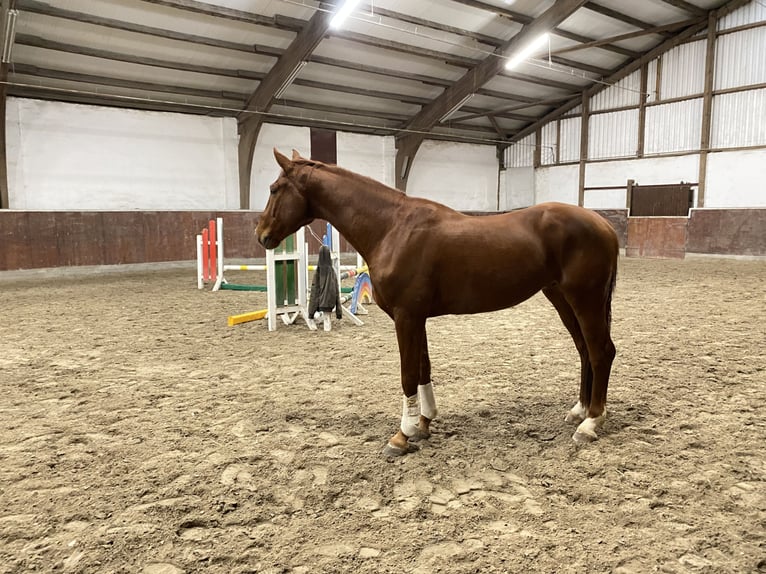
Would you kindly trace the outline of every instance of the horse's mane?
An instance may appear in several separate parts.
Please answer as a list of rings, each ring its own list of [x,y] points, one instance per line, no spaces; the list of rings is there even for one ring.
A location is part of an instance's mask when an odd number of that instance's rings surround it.
[[[328,164],[315,160],[302,158],[294,160],[294,162],[303,166],[309,166],[320,171],[324,171],[357,181],[369,189],[381,192],[395,194],[399,196],[406,195],[400,190],[388,186],[374,179],[348,170],[333,164]]]

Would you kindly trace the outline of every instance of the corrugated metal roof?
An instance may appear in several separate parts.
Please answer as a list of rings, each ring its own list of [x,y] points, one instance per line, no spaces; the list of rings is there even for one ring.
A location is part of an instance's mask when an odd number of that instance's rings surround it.
[[[272,69],[317,12],[317,3],[305,0],[153,0],[19,0],[16,42],[9,73],[11,95],[115,105],[115,96],[139,97],[141,108],[169,109],[168,101],[199,106],[178,110],[234,116],[260,84],[259,80]],[[556,3],[552,1],[517,0],[510,4],[502,0],[378,0],[354,14],[342,30],[327,32],[276,105],[286,123],[334,121],[339,128],[362,132],[380,124],[393,130],[405,128],[412,117],[483,60],[499,57],[491,53]],[[607,3],[587,3],[561,22],[549,38],[556,62],[548,65],[543,54],[509,74],[502,73],[473,88],[476,94],[449,122],[436,128],[443,138],[452,134],[499,143],[567,101],[563,98],[578,99],[580,91],[677,32],[653,32],[588,47],[589,43],[701,16],[696,8],[685,10],[663,0],[614,0]],[[725,22],[753,21],[762,12],[751,4]],[[594,100],[594,109],[600,109],[600,99],[633,102],[635,98],[612,89]],[[686,4],[706,10],[720,6],[723,0],[692,0]],[[672,73],[662,84],[674,94],[690,91],[669,88],[680,76]],[[697,86],[697,76],[683,82],[683,86]],[[346,123],[337,107],[349,111]],[[722,44],[744,41],[733,37]]]

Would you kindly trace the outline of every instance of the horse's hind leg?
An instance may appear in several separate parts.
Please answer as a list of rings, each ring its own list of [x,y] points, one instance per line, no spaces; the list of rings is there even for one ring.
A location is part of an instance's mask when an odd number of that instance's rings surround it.
[[[586,408],[590,404],[592,389],[593,373],[587,347],[577,318],[571,306],[557,287],[547,287],[542,291],[556,309],[563,323],[572,337],[581,360],[581,370],[579,399],[577,403],[566,415],[565,422],[580,424],[587,416]]]
[[[609,312],[608,305],[587,306],[583,309],[576,309],[576,313],[587,348],[593,373],[592,389],[589,403],[585,406],[587,410],[587,418],[581,422],[573,436],[575,442],[590,442],[597,439],[596,429],[603,423],[606,412],[605,408],[608,384],[612,365],[615,354],[615,348],[610,335]]]

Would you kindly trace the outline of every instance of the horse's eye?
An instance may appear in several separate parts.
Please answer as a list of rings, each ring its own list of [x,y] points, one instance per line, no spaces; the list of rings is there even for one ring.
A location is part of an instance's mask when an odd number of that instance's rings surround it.
[[[275,195],[277,191],[277,188],[275,187],[270,187],[270,193],[271,195]]]

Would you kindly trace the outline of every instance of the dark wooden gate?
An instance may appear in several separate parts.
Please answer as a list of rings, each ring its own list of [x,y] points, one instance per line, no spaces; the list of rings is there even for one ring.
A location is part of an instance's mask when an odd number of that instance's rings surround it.
[[[693,187],[698,184],[680,182],[680,184],[646,185],[648,186],[628,185],[628,204],[630,217],[657,216],[680,216],[687,217],[693,205],[694,196]]]

